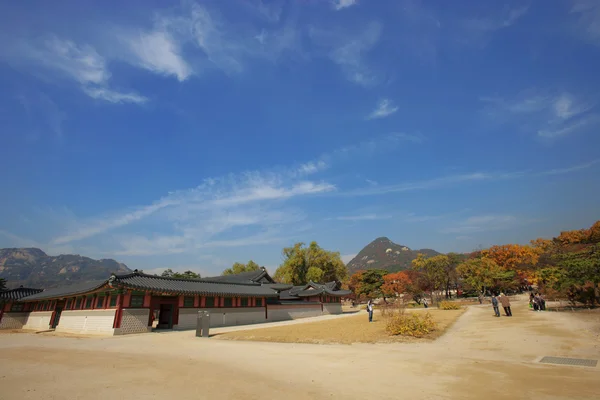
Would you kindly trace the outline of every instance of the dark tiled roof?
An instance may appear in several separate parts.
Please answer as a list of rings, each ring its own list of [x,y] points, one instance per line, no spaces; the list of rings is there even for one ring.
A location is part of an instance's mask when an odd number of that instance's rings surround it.
[[[297,299],[300,297],[314,296],[322,294],[341,297],[351,294],[351,291],[347,290],[336,290],[338,283],[334,281],[323,284],[319,284],[312,282],[302,286],[294,286],[289,290],[281,292],[280,299],[285,300],[290,300]]]
[[[268,287],[255,283],[244,283],[210,282],[203,279],[199,280],[190,280],[162,277],[140,273],[133,273],[125,275],[117,275],[109,281],[115,286],[144,290],[149,290],[177,294],[193,294],[223,296],[271,297],[277,297],[277,293]]]
[[[260,270],[240,273],[239,274],[227,275],[203,278],[201,280],[206,282],[229,283],[237,284],[242,283],[275,283],[266,270],[261,268]]]
[[[274,283],[276,284],[268,284],[264,285],[267,286],[274,290],[279,291],[289,290],[293,288],[293,286],[288,284],[278,283]]]
[[[53,298],[59,298],[83,294],[100,288],[106,284],[108,280],[99,280],[86,282],[45,290],[39,293],[30,295],[20,300],[24,301],[43,300]]]
[[[10,290],[6,290],[0,291],[0,302],[5,301],[11,301],[20,300],[20,299],[37,293],[42,292],[43,289],[39,289],[29,288],[19,287],[21,288],[17,288]]]

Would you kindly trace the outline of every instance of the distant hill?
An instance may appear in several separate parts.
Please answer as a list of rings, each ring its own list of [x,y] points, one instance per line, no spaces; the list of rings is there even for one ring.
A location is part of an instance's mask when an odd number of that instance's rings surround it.
[[[9,288],[14,288],[20,285],[37,288],[48,288],[66,284],[106,278],[112,273],[127,273],[132,271],[126,265],[111,259],[96,260],[78,255],[69,255],[50,256],[37,248],[2,248],[0,252],[0,277],[5,279]]]
[[[416,258],[420,252],[428,256],[434,256],[441,253],[431,249],[425,249],[413,250],[405,246],[394,243],[386,237],[379,237],[363,248],[347,265],[348,269],[351,274],[359,270],[374,269],[383,269],[392,272],[400,271],[410,268],[412,260]]]

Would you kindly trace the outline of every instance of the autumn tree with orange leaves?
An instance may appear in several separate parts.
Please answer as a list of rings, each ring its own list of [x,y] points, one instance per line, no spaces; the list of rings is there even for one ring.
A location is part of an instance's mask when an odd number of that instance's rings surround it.
[[[514,271],[527,269],[536,265],[540,254],[531,247],[526,245],[510,244],[506,245],[496,245],[482,251],[482,257],[490,259],[494,261],[502,268],[506,270],[514,270]]]
[[[401,295],[406,292],[412,283],[412,281],[409,276],[406,272],[389,273],[383,277],[384,282],[381,288],[383,294],[387,297],[397,297]]]

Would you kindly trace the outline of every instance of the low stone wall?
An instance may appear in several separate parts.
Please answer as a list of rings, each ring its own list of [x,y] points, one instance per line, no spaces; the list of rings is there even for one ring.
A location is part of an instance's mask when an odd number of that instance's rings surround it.
[[[149,315],[150,311],[149,309],[139,308],[141,309],[123,309],[121,324],[120,328],[115,329],[114,332],[115,335],[129,334],[150,332],[152,328],[148,326]]]
[[[272,322],[319,316],[324,315],[320,304],[283,304],[281,305],[267,305],[267,321]]]
[[[0,321],[0,329],[22,329],[25,324],[30,313],[28,312],[6,312],[2,315],[2,319]]]
[[[327,303],[323,304],[323,314],[341,314],[343,313],[342,308],[342,304],[340,303]]]
[[[116,309],[105,309],[101,310],[74,310],[62,311],[59,322],[56,328],[56,332],[78,333],[85,334],[113,335],[114,333],[113,325]]]
[[[50,322],[53,311],[34,311],[33,312],[29,312],[26,320],[23,326],[23,329],[38,330],[48,330],[50,327]]]
[[[174,329],[195,329],[197,324],[198,311],[210,311],[210,327],[218,327],[242,325],[261,323],[266,322],[264,307],[244,307],[242,308],[180,308],[178,325],[174,326]]]

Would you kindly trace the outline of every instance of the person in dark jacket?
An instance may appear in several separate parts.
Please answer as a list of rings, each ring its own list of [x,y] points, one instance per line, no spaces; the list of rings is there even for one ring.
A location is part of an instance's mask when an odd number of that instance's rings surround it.
[[[511,305],[508,297],[503,293],[500,294],[499,300],[503,307],[506,315],[507,316],[511,317],[512,315],[511,309]]]
[[[374,306],[372,301],[370,299],[369,302],[367,304],[367,310],[369,317],[369,322],[372,322],[373,316]]]
[[[500,317],[500,314],[498,304],[498,300],[495,295],[492,295],[492,297],[491,301],[496,317]]]

